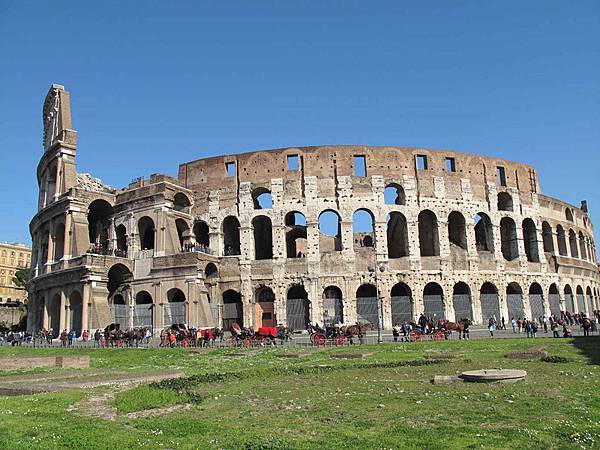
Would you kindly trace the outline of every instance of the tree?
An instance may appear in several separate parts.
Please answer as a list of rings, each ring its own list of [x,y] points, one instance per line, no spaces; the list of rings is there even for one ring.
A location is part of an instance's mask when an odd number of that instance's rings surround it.
[[[26,289],[26,285],[27,283],[30,279],[30,268],[23,268],[16,271],[12,279],[13,284],[17,287],[20,288]]]

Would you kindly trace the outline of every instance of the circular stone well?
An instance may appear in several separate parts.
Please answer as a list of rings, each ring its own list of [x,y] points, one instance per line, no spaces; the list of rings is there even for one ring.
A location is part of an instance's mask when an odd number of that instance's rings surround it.
[[[471,382],[492,382],[513,381],[517,381],[523,379],[527,376],[527,372],[523,370],[509,369],[485,369],[481,370],[476,370],[463,372],[460,376],[463,380]]]

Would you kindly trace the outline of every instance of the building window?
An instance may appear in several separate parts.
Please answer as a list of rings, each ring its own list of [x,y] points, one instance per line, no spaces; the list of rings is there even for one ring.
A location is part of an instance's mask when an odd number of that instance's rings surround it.
[[[366,157],[363,155],[355,155],[354,158],[354,175],[358,177],[366,177]]]
[[[233,177],[236,176],[236,166],[235,162],[226,162],[225,164],[227,172],[227,176],[229,177]]]
[[[297,155],[287,155],[287,163],[288,171],[298,171],[299,169],[299,156]]]
[[[417,168],[419,171],[423,171],[428,169],[428,165],[427,156],[425,155],[416,155],[416,160]]]
[[[445,163],[446,171],[449,172],[456,172],[455,158],[448,157],[445,159]]]
[[[497,179],[498,185],[503,186],[507,186],[506,181],[506,177],[505,168],[501,166],[498,166],[497,169]]]

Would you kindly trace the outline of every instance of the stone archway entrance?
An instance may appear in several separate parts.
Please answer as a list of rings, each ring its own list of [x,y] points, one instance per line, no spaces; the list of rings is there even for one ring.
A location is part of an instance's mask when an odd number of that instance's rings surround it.
[[[256,294],[255,315],[255,319],[254,323],[257,328],[264,327],[276,327],[276,320],[274,302],[275,298],[272,290],[268,287],[262,287],[257,290]]]

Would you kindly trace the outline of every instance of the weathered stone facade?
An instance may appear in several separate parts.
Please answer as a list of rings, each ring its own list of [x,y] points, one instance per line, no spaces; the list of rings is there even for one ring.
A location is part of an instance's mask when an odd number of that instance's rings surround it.
[[[278,149],[202,159],[180,165],[178,179],[156,174],[116,191],[75,172],[76,134],[71,128],[69,93],[60,86],[53,85],[44,105],[45,151],[37,170],[40,187],[39,211],[30,223],[34,250],[30,302],[29,328],[93,328],[113,322],[161,327],[175,320],[206,327],[236,321],[252,327],[284,323],[298,329],[308,321],[381,322],[385,328],[422,312],[451,319],[468,316],[481,323],[491,316],[535,316],[561,310],[588,313],[597,308],[600,285],[592,225],[584,203],[581,209],[541,194],[535,169],[527,165],[472,154],[401,147],[333,146]]]

